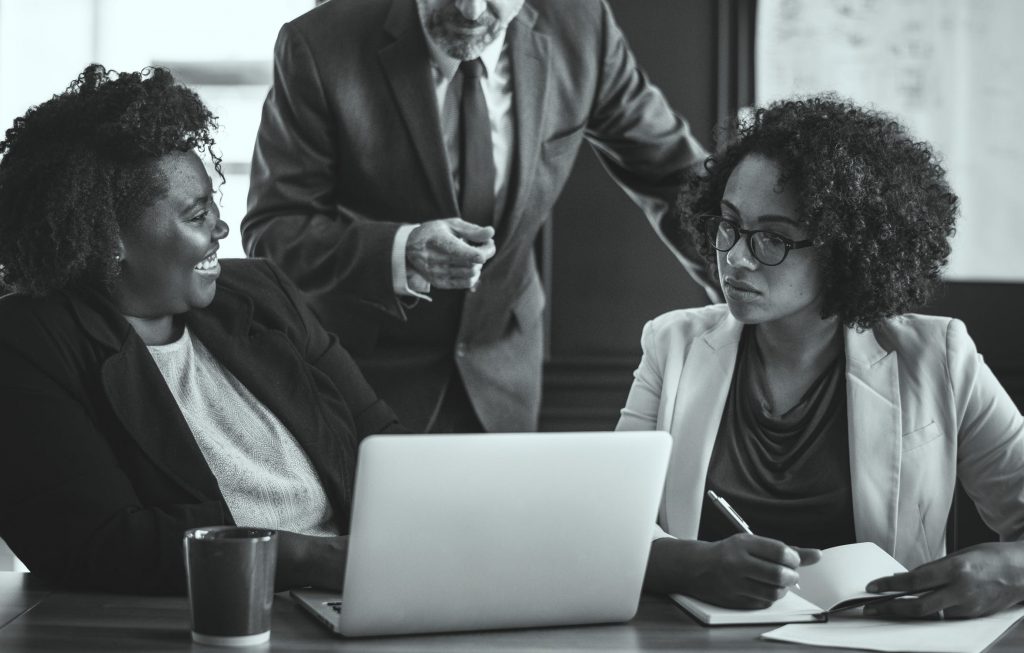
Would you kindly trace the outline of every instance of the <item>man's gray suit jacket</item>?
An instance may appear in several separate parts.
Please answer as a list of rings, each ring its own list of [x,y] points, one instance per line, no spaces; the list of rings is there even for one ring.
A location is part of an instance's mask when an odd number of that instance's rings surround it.
[[[433,290],[434,301],[410,306],[393,294],[390,251],[399,226],[459,215],[443,142],[427,45],[414,0],[332,0],[283,26],[276,45],[273,87],[266,101],[254,154],[248,211],[240,229],[248,255],[271,257],[295,281],[328,329],[335,332],[359,363],[370,382],[410,429],[426,430],[456,368],[483,425],[490,431],[535,430],[540,405],[544,295],[534,256],[534,241],[564,185],[582,141],[589,141],[612,176],[658,228],[670,210],[681,175],[704,159],[703,149],[638,66],[603,0],[529,0],[509,26],[506,38],[512,66],[515,139],[508,198],[495,219],[497,254],[486,264],[476,292]],[[691,270],[703,267],[693,249],[680,254]],[[624,261],[643,261],[643,252],[623,252]]]

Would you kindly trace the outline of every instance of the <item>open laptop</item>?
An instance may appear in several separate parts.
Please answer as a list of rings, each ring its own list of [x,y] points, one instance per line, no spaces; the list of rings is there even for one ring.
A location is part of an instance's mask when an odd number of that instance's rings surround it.
[[[298,589],[291,594],[336,632],[348,636],[363,636],[547,626],[627,621],[636,613],[671,446],[670,436],[662,431],[561,433],[426,435],[375,435],[363,440],[359,452],[343,595]]]

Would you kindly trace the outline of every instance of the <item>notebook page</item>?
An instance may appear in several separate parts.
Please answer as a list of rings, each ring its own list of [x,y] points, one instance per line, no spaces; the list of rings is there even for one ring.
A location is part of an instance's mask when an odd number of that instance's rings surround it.
[[[866,584],[873,579],[907,571],[905,567],[872,542],[860,542],[824,549],[819,563],[799,568],[800,590],[793,590],[812,603],[826,611],[841,602],[856,598],[866,598],[878,595],[864,591]]]

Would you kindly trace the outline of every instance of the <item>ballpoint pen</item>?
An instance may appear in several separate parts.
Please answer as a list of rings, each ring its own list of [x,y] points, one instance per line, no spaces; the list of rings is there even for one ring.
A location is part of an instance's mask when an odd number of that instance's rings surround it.
[[[732,507],[725,499],[719,496],[712,490],[708,490],[707,495],[715,507],[718,508],[736,529],[751,535],[754,535],[749,526]]]
[[[713,504],[730,522],[736,529],[745,533],[752,535],[754,534],[746,522],[725,499],[716,494],[713,490],[708,490],[706,494]],[[799,583],[794,585],[794,589],[800,589]]]

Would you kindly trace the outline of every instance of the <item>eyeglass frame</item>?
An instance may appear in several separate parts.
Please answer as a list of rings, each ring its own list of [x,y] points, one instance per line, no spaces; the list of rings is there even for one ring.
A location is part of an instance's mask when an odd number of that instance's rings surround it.
[[[787,258],[790,250],[799,249],[813,246],[814,242],[810,239],[795,241],[773,231],[756,229],[752,230],[743,229],[735,222],[717,214],[701,214],[698,219],[702,229],[702,234],[707,240],[710,247],[716,251],[725,253],[732,250],[741,239],[745,239],[747,247],[753,258],[763,265],[771,267],[781,265]],[[757,233],[764,233],[780,240],[785,248],[782,258],[777,263],[767,263],[758,257],[752,244],[751,238]],[[736,233],[736,237],[733,243],[727,248],[721,249],[715,245],[716,239],[711,238],[707,226],[711,220],[716,220],[720,223],[727,223]]]

